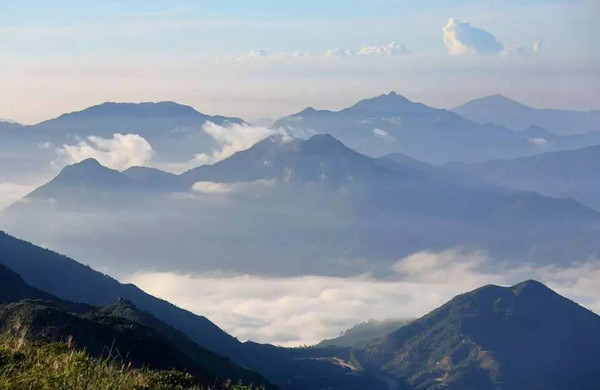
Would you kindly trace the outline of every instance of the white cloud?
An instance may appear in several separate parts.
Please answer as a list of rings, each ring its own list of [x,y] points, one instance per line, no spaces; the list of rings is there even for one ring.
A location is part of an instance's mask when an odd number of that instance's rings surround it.
[[[405,46],[392,41],[391,43],[379,46],[365,46],[357,51],[349,49],[333,49],[325,51],[325,57],[330,58],[345,58],[361,56],[395,56],[411,54],[411,51]]]
[[[266,50],[262,49],[259,49],[255,50],[251,50],[247,55],[248,57],[255,58],[263,58],[268,57],[269,53]]]
[[[305,58],[310,56],[309,52],[301,51],[297,51],[290,53],[279,52],[277,53],[271,54],[267,51],[262,49],[252,50],[244,55],[233,58],[237,61],[243,62],[247,61],[264,60],[296,59]]]
[[[330,49],[325,52],[325,57],[332,58],[338,58],[351,57],[355,55],[355,52],[349,49]]]
[[[548,140],[547,140],[543,138],[531,138],[527,140],[537,146],[544,147],[548,146]]]
[[[234,184],[222,183],[206,181],[198,181],[192,187],[192,191],[203,194],[221,194],[233,192],[235,189]]]
[[[192,191],[197,194],[204,195],[218,195],[234,193],[251,190],[259,190],[274,184],[276,180],[258,180],[250,182],[222,183],[219,182],[203,181],[196,182],[192,187]]]
[[[454,18],[450,18],[447,23],[442,29],[444,41],[451,55],[478,54],[484,55],[497,54],[501,53],[504,49],[504,45],[496,40],[494,35],[482,29],[474,27],[468,22],[462,22]]]
[[[243,340],[252,340],[290,346],[314,343],[367,319],[412,318],[421,316],[459,294],[487,284],[510,285],[531,278],[547,283],[550,287],[590,308],[600,310],[600,264],[597,260],[566,267],[531,267],[507,268],[494,272],[485,270],[493,262],[484,251],[457,248],[439,252],[418,252],[393,264],[390,278],[382,280],[365,275],[347,278],[319,276],[275,277],[218,274],[190,275],[179,275],[171,273],[140,273],[131,277],[130,281],[152,294],[171,301],[198,314],[205,315],[227,331]]]
[[[397,139],[384,130],[379,128],[375,128],[374,130],[373,128],[373,133],[374,137],[381,139],[384,143],[388,143],[388,144],[397,142]]]
[[[215,140],[217,147],[210,153],[204,153],[196,154],[194,159],[189,163],[193,165],[209,164],[226,158],[239,151],[247,149],[259,141],[275,133],[275,131],[265,127],[258,127],[241,124],[230,124],[226,126],[221,126],[208,121],[203,127],[204,131]]]
[[[90,136],[76,144],[72,145],[63,145],[62,148],[57,149],[57,158],[54,163],[60,166],[76,163],[89,158],[93,158],[99,161],[103,165],[113,169],[121,170],[126,169],[132,166],[142,166],[147,164],[152,159],[154,152],[149,142],[144,138],[137,134],[123,134],[117,133],[111,138],[103,138],[95,136]]]
[[[399,44],[395,42],[391,42],[391,43],[387,45],[377,46],[366,46],[361,48],[357,53],[357,55],[407,55],[412,53],[405,45]]]

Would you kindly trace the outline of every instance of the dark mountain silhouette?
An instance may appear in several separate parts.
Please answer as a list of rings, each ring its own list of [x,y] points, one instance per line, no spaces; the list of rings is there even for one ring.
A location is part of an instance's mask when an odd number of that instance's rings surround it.
[[[535,146],[512,131],[501,126],[491,124],[479,125],[447,110],[437,109],[413,102],[391,91],[391,93],[363,100],[350,107],[337,112],[316,110],[311,108],[278,120],[272,127],[285,129],[292,134],[300,134],[314,132],[331,134],[353,149],[368,155],[378,156],[388,153],[401,153],[429,163],[441,163],[453,161],[481,161],[494,157],[515,157],[535,153]]]
[[[467,164],[457,163],[446,166],[453,171],[479,178],[506,187],[528,191],[535,191],[545,195],[561,198],[572,198],[600,211],[600,145],[581,149],[545,153],[534,156],[511,160],[495,160],[474,164]]]
[[[427,315],[399,329],[363,349],[358,358],[364,366],[392,376],[411,389],[595,389],[600,381],[600,372],[597,368],[600,362],[600,317],[588,310],[554,292],[540,283],[531,280],[506,288],[490,285],[459,296]]]
[[[99,308],[60,299],[27,285],[19,275],[0,264],[0,333],[26,330],[28,338],[40,341],[63,341],[71,338],[77,347],[84,348],[93,355],[106,357],[110,353],[137,367],[147,367],[164,370],[175,369],[187,371],[193,374],[205,384],[223,382],[229,379],[234,381],[242,380],[248,383],[267,383],[259,375],[235,365],[226,358],[217,355],[197,345],[183,334],[149,314],[138,310],[132,302],[120,299],[114,304]]]
[[[462,116],[478,123],[495,123],[516,130],[522,130],[534,125],[547,129],[557,134],[566,135],[578,134],[600,129],[600,110],[590,111],[581,111],[550,109],[536,109],[517,102],[501,95],[497,94],[473,100],[451,110]]]
[[[174,305],[145,293],[134,285],[121,283],[110,277],[94,270],[60,254],[35,246],[27,242],[16,239],[4,233],[0,233],[0,262],[23,277],[26,283],[63,299],[98,306],[104,306],[116,302],[120,298],[128,299],[139,308],[168,323],[177,329],[187,334],[193,341],[206,348],[223,355],[231,355],[239,344],[237,340],[223,331],[207,319],[178,308]]]
[[[378,390],[386,388],[385,384],[369,373],[360,373],[338,364],[334,358],[349,359],[349,350],[325,351],[310,348],[290,349],[250,342],[242,343],[223,331],[207,319],[147,294],[132,284],[122,284],[111,278],[69,258],[12,237],[0,232],[0,292],[6,286],[10,286],[10,292],[0,293],[0,303],[29,298],[37,300],[10,304],[3,310],[0,305],[0,322],[8,327],[20,318],[27,319],[39,333],[59,338],[78,334],[82,344],[101,352],[107,340],[121,339],[126,350],[136,349],[138,362],[145,361],[148,353],[153,354],[153,365],[158,368],[183,365],[189,370],[200,368],[212,376],[238,378],[260,383],[259,376],[232,363],[236,363],[258,372],[282,389],[297,390],[317,390],[334,383],[340,390],[357,390],[367,388]],[[228,357],[231,362],[212,353]],[[65,304],[74,305],[66,311]],[[63,299],[83,304],[67,302]]]

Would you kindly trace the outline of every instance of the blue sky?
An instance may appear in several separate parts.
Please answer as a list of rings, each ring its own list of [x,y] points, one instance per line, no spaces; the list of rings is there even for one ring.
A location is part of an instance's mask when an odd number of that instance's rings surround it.
[[[412,99],[440,107],[451,107],[468,99],[499,92],[535,106],[589,109],[599,108],[599,52],[597,43],[599,4],[594,0],[548,1],[493,0],[489,1],[400,0],[294,1],[34,1],[1,1],[0,6],[0,49],[4,55],[0,67],[0,81],[9,92],[0,97],[0,116],[31,123],[107,100],[120,101],[173,100],[189,104],[204,112],[241,116],[250,120],[265,116],[277,117],[309,106],[338,109],[360,98],[394,90]]]

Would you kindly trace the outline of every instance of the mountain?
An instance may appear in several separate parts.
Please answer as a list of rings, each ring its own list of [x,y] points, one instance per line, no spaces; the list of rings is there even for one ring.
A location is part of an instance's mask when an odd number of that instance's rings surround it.
[[[33,200],[44,201],[50,200],[56,205],[72,208],[78,207],[83,208],[92,206],[92,203],[104,205],[111,204],[126,204],[129,200],[137,201],[141,195],[147,195],[188,190],[178,176],[157,169],[144,167],[132,167],[122,172],[108,168],[102,165],[95,159],[89,158],[77,163],[67,166],[51,181],[37,188],[26,196],[24,202]],[[13,207],[23,206],[18,202]],[[118,201],[115,197],[119,197]]]
[[[238,118],[206,115],[197,111],[191,107],[172,102],[140,103],[119,103],[107,102],[78,111],[64,114],[37,124],[24,126],[0,122],[0,160],[6,155],[10,156],[11,172],[21,166],[28,166],[21,174],[39,173],[41,167],[49,167],[57,158],[57,151],[65,146],[81,145],[84,141],[90,148],[105,151],[121,147],[133,148],[113,140],[114,134],[137,134],[150,144],[154,163],[187,164],[197,153],[211,153],[217,146],[217,141],[203,130],[204,125],[209,122],[222,126],[246,123]],[[138,144],[144,140],[137,139]]]
[[[258,375],[233,364],[227,359],[217,355],[197,345],[181,333],[149,314],[138,310],[133,303],[120,299],[117,303],[99,308],[87,305],[74,303],[57,298],[27,285],[19,275],[0,265],[0,279],[3,283],[0,287],[0,332],[4,334],[13,332],[15,328],[26,329],[28,338],[46,342],[66,340],[70,338],[75,345],[98,357],[106,356],[107,351],[112,350],[128,363],[132,363],[136,367],[146,367],[163,370],[176,369],[190,372],[204,383],[223,383],[228,379],[258,384],[267,382]]]
[[[534,156],[511,160],[495,160],[474,164],[453,163],[446,166],[452,171],[486,180],[501,186],[528,191],[534,191],[549,196],[560,198],[572,198],[600,211],[600,145],[581,149],[545,153]]]
[[[569,135],[578,134],[600,129],[600,110],[588,111],[581,111],[550,109],[536,109],[517,102],[501,95],[497,94],[473,100],[451,110],[463,117],[478,123],[493,123],[517,130],[525,129],[533,125],[541,127],[560,135]]]
[[[80,182],[70,180],[81,176],[66,169],[57,178],[7,210],[2,219],[7,230],[29,240],[46,243],[75,257],[83,257],[114,272],[131,273],[139,270],[140,266],[167,271],[164,258],[170,258],[169,270],[202,272],[217,269],[292,275],[311,273],[342,275],[360,272],[387,273],[392,258],[400,258],[422,250],[441,250],[457,246],[486,248],[496,260],[513,262],[517,259],[540,264],[557,263],[600,254],[600,245],[596,228],[600,214],[571,199],[554,199],[534,193],[507,189],[461,173],[407,159],[371,158],[352,150],[330,135],[320,134],[305,140],[279,135],[272,136],[217,163],[196,168],[177,176],[140,168],[121,173],[98,167],[96,163],[88,162],[70,167],[76,172],[89,176]],[[361,262],[340,266],[335,258],[361,258]],[[117,233],[113,226],[128,226]],[[52,230],[40,228],[47,224],[54,226]],[[124,255],[129,261],[119,261]]]
[[[32,303],[12,303],[0,312],[0,324],[11,323],[24,316],[44,334],[45,324],[56,324],[48,329],[57,337],[78,333],[86,343],[96,348],[124,332],[125,341],[137,343],[128,347],[140,348],[138,357],[143,359],[150,350],[158,360],[159,367],[174,361],[167,353],[177,354],[187,369],[199,366],[210,374],[222,377],[239,378],[261,384],[260,376],[235,364],[252,369],[282,389],[293,390],[318,390],[335,383],[338,390],[355,390],[364,389],[383,390],[387,387],[376,377],[351,370],[338,359],[350,359],[348,350],[336,351],[307,348],[291,349],[249,342],[242,343],[223,331],[207,319],[177,307],[170,303],[147,294],[132,284],[122,284],[111,278],[69,258],[12,237],[0,232],[0,295],[1,303],[28,298],[37,300]],[[65,312],[63,299],[84,304],[67,303],[76,306]],[[130,339],[131,325],[142,333]],[[91,333],[87,325],[90,320],[93,324]],[[225,360],[211,352],[230,358]],[[12,286],[10,292],[4,293],[8,286]],[[162,355],[156,351],[160,347]]]
[[[340,333],[338,337],[323,340],[314,347],[321,348],[342,347],[361,348],[386,335],[394,331],[411,322],[408,320],[369,320],[369,321],[358,324]]]
[[[388,94],[363,100],[350,107],[337,112],[308,108],[298,113],[279,119],[272,127],[285,130],[292,134],[329,133],[353,149],[371,156],[379,156],[390,153],[401,153],[422,161],[435,164],[456,161],[474,162],[496,157],[517,157],[535,153],[536,146],[519,136],[511,130],[494,124],[477,124],[447,110],[437,109],[413,102],[393,92]]]
[[[168,102],[120,103],[108,102],[93,106],[80,111],[63,114],[56,118],[44,121],[33,126],[35,130],[47,133],[71,133],[80,136],[93,135],[107,137],[115,133],[137,133],[144,137],[149,138],[183,130],[187,127],[194,127],[208,121],[221,125],[227,122],[236,123],[244,123],[238,118],[232,118],[220,116],[212,116],[203,114],[188,106],[166,101]]]
[[[386,168],[375,160],[354,151],[349,148],[329,134],[312,135],[307,141],[280,135],[273,135],[259,142],[247,150],[237,153],[226,159],[211,165],[201,166],[181,174],[182,179],[189,185],[199,181],[230,182],[246,182],[259,180],[282,179],[289,183],[303,184],[312,183],[321,183],[338,188],[353,181],[360,180],[372,179],[388,172],[401,171],[408,174],[417,171],[411,168],[398,165],[391,169]]]
[[[18,273],[26,283],[63,299],[98,306],[105,306],[124,298],[132,302],[140,309],[148,312],[157,318],[166,322],[186,334],[196,343],[210,350],[226,356],[232,355],[238,346],[239,342],[205,318],[179,308],[165,301],[147,294],[133,285],[121,283],[105,275],[64,256],[17,239],[2,232],[0,236],[0,263]]]
[[[531,280],[507,288],[490,285],[459,296],[425,316],[399,329],[364,348],[357,356],[363,367],[394,377],[409,389],[503,389],[596,389],[600,379],[600,373],[597,369],[600,362],[600,316],[561,296],[540,283]]]

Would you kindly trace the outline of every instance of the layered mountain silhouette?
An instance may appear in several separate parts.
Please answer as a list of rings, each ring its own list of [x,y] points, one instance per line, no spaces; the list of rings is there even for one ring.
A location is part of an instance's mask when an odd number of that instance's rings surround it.
[[[317,347],[290,349],[252,343],[237,343],[232,360],[248,360],[252,367],[283,389],[387,389],[391,388],[418,389],[595,389],[600,378],[597,368],[600,363],[600,317],[588,310],[554,292],[539,282],[529,280],[511,287],[486,286],[458,296],[439,308],[417,320],[388,327],[360,326],[347,334],[357,336],[359,340],[338,340],[344,345],[326,344]],[[0,241],[3,255],[0,259],[0,324],[3,331],[27,327],[31,336],[48,341],[73,337],[73,341],[93,354],[102,355],[107,344],[120,349],[133,364],[160,369],[178,368],[210,380],[224,377],[241,378],[259,383],[260,377],[202,348],[193,338],[194,334],[213,331],[201,321],[190,327],[177,328],[182,318],[200,318],[175,307],[163,321],[140,309],[134,302],[122,298],[102,307],[66,301],[29,285],[44,285],[87,302],[121,291],[117,282],[67,258],[3,234]],[[169,304],[146,295],[132,286],[127,286],[140,293],[132,297],[139,302],[150,302],[150,309]],[[372,335],[383,332],[388,334],[371,341],[361,333],[361,329]],[[23,278],[7,268],[5,264],[13,264],[23,270]],[[103,290],[97,290],[99,277],[108,281]],[[76,283],[65,285],[66,276]],[[46,276],[42,280],[36,276],[38,272]]]
[[[483,246],[500,259],[507,260],[518,258],[540,263],[559,262],[567,258],[584,258],[600,251],[595,225],[600,218],[597,212],[571,199],[554,199],[534,193],[507,189],[473,177],[396,155],[374,159],[356,152],[331,136],[324,134],[303,140],[281,135],[272,136],[220,162],[195,168],[178,176],[147,168],[132,168],[124,172],[111,170],[89,160],[67,167],[53,180],[33,192],[6,212],[6,224],[18,234],[35,241],[53,242],[49,232],[37,229],[27,221],[47,220],[49,224],[65,220],[67,210],[77,210],[76,218],[88,218],[86,213],[99,213],[92,223],[123,223],[131,227],[118,235],[111,234],[111,226],[94,225],[96,233],[105,231],[113,245],[107,249],[97,237],[79,242],[81,235],[64,236],[59,228],[57,246],[78,255],[105,263],[123,252],[132,260],[130,264],[116,263],[110,265],[133,271],[137,262],[160,267],[164,257],[173,258],[172,247],[178,248],[177,255],[182,267],[199,267],[198,263],[189,263],[194,253],[203,253],[207,260],[219,265],[249,271],[295,274],[304,272],[343,273],[343,269],[328,260],[348,256],[370,260],[362,268],[345,271],[384,271],[387,259],[410,254],[420,250],[464,246]],[[271,240],[274,234],[284,239],[279,245]],[[210,229],[202,228],[209,217]]]
[[[182,333],[146,312],[139,311],[132,302],[122,299],[111,305],[98,308],[93,306],[67,301],[29,286],[20,276],[4,266],[0,265],[0,333],[26,331],[26,337],[34,340],[47,342],[71,340],[78,348],[83,348],[93,355],[101,357],[111,356],[123,360],[124,364],[130,363],[137,367],[146,367],[163,370],[177,369],[189,372],[206,384],[222,383],[229,379],[234,381],[241,380],[247,383],[267,384],[266,380],[256,373],[237,366],[224,357],[219,356],[201,347]]]
[[[395,331],[366,347],[357,356],[364,368],[382,372],[395,378],[408,389],[595,389],[600,381],[600,373],[597,368],[600,362],[600,316],[561,296],[540,283],[531,280],[507,288],[490,285],[459,296],[425,316]]]
[[[600,211],[600,145],[581,149],[545,153],[534,156],[511,160],[495,160],[474,164],[453,163],[446,166],[451,170],[483,179],[495,184],[514,189],[537,192],[549,196],[575,199]]]
[[[155,160],[159,162],[188,162],[196,153],[209,152],[215,147],[215,140],[202,130],[207,121],[221,126],[246,123],[238,118],[202,114],[191,107],[172,102],[142,103],[122,103],[106,102],[83,110],[64,114],[58,117],[33,125],[24,125],[0,123],[0,140],[2,144],[0,151],[6,152],[15,148],[36,158],[42,159],[39,164],[47,164],[55,158],[55,150],[65,144],[70,145],[77,144],[91,136],[110,139],[116,134],[137,134],[149,142],[155,153]]]
[[[437,109],[413,102],[394,92],[388,94],[363,100],[348,108],[335,112],[310,108],[277,121],[272,127],[285,129],[293,134],[301,134],[309,132],[329,133],[357,151],[376,156],[388,153],[401,153],[429,163],[441,163],[453,161],[481,161],[496,157],[515,157],[530,154],[535,151],[535,146],[512,131],[499,125],[489,124],[482,125],[470,121],[448,110]]]
[[[478,123],[495,123],[516,130],[522,130],[535,125],[549,130],[557,134],[566,135],[580,134],[591,131],[600,130],[600,110],[588,111],[561,110],[555,109],[536,109],[522,104],[504,96],[497,94],[473,100],[451,110],[463,117]]]
[[[122,284],[107,276],[62,255],[15,238],[0,232],[0,326],[5,330],[20,322],[21,327],[27,326],[36,336],[64,340],[70,335],[82,346],[97,354],[106,353],[114,343],[120,347],[120,351],[138,364],[150,364],[156,368],[179,368],[212,378],[224,378],[239,379],[256,384],[265,382],[260,376],[250,370],[257,371],[281,389],[298,390],[316,390],[335,385],[340,390],[387,389],[385,383],[370,373],[359,373],[337,363],[339,359],[349,359],[350,350],[290,349],[250,342],[242,343],[219,328],[209,320],[145,293],[132,284]]]

